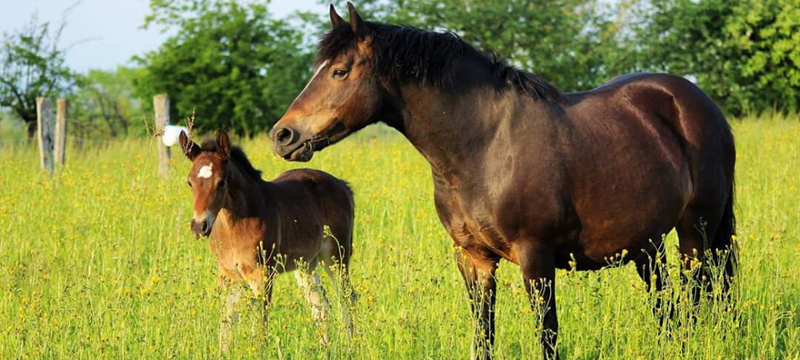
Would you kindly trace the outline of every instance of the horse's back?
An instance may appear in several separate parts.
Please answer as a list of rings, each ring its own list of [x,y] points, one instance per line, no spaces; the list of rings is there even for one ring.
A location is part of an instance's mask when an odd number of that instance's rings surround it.
[[[722,205],[727,197],[729,184],[733,181],[733,141],[727,121],[712,100],[691,82],[676,76],[661,74],[634,74],[616,78],[594,90],[565,95],[564,113],[571,128],[569,161],[567,167],[571,200],[582,227],[581,244],[589,258],[602,258],[615,247],[626,248],[643,239],[656,239],[671,229],[684,214],[685,209],[702,197],[704,202]],[[618,239],[614,247],[607,243],[607,239]]]
[[[271,182],[279,187],[294,187],[302,189],[311,193],[321,199],[331,197],[337,202],[348,208],[354,208],[353,198],[353,194],[347,182],[337,178],[327,172],[311,169],[295,169],[284,172]]]
[[[576,107],[580,108],[582,103],[587,103],[589,117],[592,112],[603,114],[609,118],[634,118],[644,129],[652,129],[661,125],[665,125],[670,135],[680,145],[681,151],[690,167],[695,187],[705,187],[703,180],[710,177],[729,177],[732,182],[735,153],[733,136],[729,125],[722,112],[712,99],[693,83],[681,77],[667,74],[636,73],[617,77],[595,89],[585,92],[565,95],[576,100]]]
[[[354,211],[355,205],[352,191],[346,182],[320,170],[308,169],[295,169],[283,173],[272,181],[277,195],[282,197],[281,201],[285,204],[284,208],[293,207],[296,212],[300,212],[305,220],[320,223],[315,225],[328,226],[335,237],[340,241],[350,242],[354,220]]]

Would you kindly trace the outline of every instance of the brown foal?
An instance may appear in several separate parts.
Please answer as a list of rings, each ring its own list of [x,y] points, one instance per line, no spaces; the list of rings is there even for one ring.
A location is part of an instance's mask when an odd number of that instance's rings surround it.
[[[352,251],[352,234],[354,215],[354,201],[352,192],[347,183],[321,171],[307,169],[289,170],[270,182],[261,179],[261,171],[255,170],[240,147],[231,146],[227,133],[220,131],[215,140],[203,142],[200,147],[181,132],[180,143],[184,153],[193,164],[187,181],[193,192],[194,214],[191,227],[196,237],[210,237],[210,249],[217,256],[220,285],[224,288],[223,297],[224,308],[220,328],[220,347],[223,352],[228,352],[231,327],[239,317],[234,308],[242,297],[244,282],[263,303],[262,312],[265,329],[274,276],[278,273],[296,270],[296,278],[312,308],[312,317],[326,335],[325,322],[330,306],[315,268],[320,263],[335,285],[338,293],[346,294],[351,306],[357,298],[347,274]],[[352,335],[352,324],[346,311],[342,317]],[[323,335],[321,342],[327,342],[327,336]]]

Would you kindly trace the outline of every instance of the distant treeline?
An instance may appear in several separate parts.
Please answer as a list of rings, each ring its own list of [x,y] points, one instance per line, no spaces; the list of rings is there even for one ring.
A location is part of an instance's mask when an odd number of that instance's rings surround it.
[[[564,91],[577,91],[592,88],[620,74],[647,71],[667,72],[688,77],[715,99],[730,117],[769,111],[792,112],[800,111],[800,0],[478,0],[365,0],[354,3],[367,20],[414,26],[424,29],[453,32],[480,49],[490,51],[514,65],[540,75]],[[284,20],[271,15],[268,2],[243,2],[200,0],[150,0],[151,14],[144,21],[145,26],[171,30],[174,34],[156,50],[134,58],[138,68],[82,75],[74,85],[61,89],[80,103],[91,105],[81,111],[93,117],[109,136],[145,132],[140,118],[151,112],[153,94],[165,92],[170,96],[173,123],[197,111],[196,128],[202,132],[224,127],[240,134],[255,134],[271,127],[309,78],[316,39],[328,28],[327,11],[295,14]],[[344,2],[335,5],[341,10],[346,9]],[[101,97],[106,88],[112,96]]]

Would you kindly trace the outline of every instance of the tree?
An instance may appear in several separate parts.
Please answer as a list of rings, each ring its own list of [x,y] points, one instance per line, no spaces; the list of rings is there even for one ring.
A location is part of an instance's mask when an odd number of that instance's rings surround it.
[[[134,96],[133,79],[141,75],[144,70],[119,66],[116,70],[111,71],[97,70],[90,70],[84,75],[76,75],[76,85],[68,95],[70,118],[70,132],[82,138],[97,138],[126,136],[132,134],[145,134],[143,118],[144,114],[140,101]]]
[[[60,90],[60,86],[70,78],[70,71],[64,64],[64,50],[58,47],[59,39],[63,29],[63,24],[53,32],[48,23],[39,24],[37,16],[33,15],[28,26],[12,34],[5,34],[0,56],[2,64],[0,70],[0,106],[7,107],[26,124],[29,138],[34,136],[37,128],[36,97],[49,97]]]
[[[309,49],[301,47],[303,35],[285,21],[271,19],[266,7],[255,3],[221,2],[206,0],[188,0],[174,1],[152,0],[150,4],[152,14],[146,19],[145,26],[158,24],[166,28],[177,28],[177,34],[171,37],[157,50],[137,59],[145,68],[145,74],[133,82],[137,93],[147,106],[151,106],[152,96],[162,92],[168,93],[171,101],[171,119],[182,119],[197,109],[196,129],[203,132],[224,128],[242,134],[251,134],[269,127],[278,119],[304,85],[310,72],[311,56]]]
[[[622,18],[614,19],[611,14],[619,14],[628,1],[619,1],[612,7],[607,2],[595,0],[489,0],[475,1],[453,0],[420,0],[416,1],[400,0],[367,0],[359,3],[359,9],[367,19],[416,26],[424,29],[450,31],[455,33],[479,49],[492,52],[514,65],[542,76],[563,90],[579,90],[594,87],[623,71],[629,65],[618,57],[625,51],[618,37],[620,29],[618,25]]]
[[[800,0],[651,0],[644,3],[642,21],[638,27],[641,67],[695,77],[697,84],[707,92],[729,113],[733,115],[776,109],[793,112],[800,110]]]

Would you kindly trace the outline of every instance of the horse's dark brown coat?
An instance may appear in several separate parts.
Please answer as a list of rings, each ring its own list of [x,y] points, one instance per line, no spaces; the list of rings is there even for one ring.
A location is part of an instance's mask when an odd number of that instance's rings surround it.
[[[699,88],[681,77],[661,74],[636,74],[619,77],[594,90],[580,93],[561,93],[536,76],[512,68],[483,55],[454,36],[362,21],[350,6],[351,24],[340,22],[332,10],[334,28],[322,39],[316,67],[322,75],[313,79],[272,130],[274,153],[291,160],[307,160],[318,150],[375,121],[382,121],[402,132],[431,165],[435,190],[435,204],[441,221],[461,251],[456,260],[474,300],[480,295],[485,301],[477,302],[479,318],[477,333],[488,340],[479,355],[488,358],[494,337],[495,269],[500,258],[520,265],[527,290],[540,296],[545,305],[543,347],[546,358],[554,355],[557,327],[554,285],[556,268],[599,269],[609,264],[609,259],[627,253],[623,261],[635,261],[640,275],[650,285],[651,276],[657,275],[656,288],[662,288],[663,273],[651,273],[647,257],[664,256],[664,251],[658,251],[664,234],[676,227],[682,253],[689,259],[703,259],[705,250],[732,249],[734,154],[733,135],[721,111]],[[733,275],[735,256],[723,260],[729,277]]]

